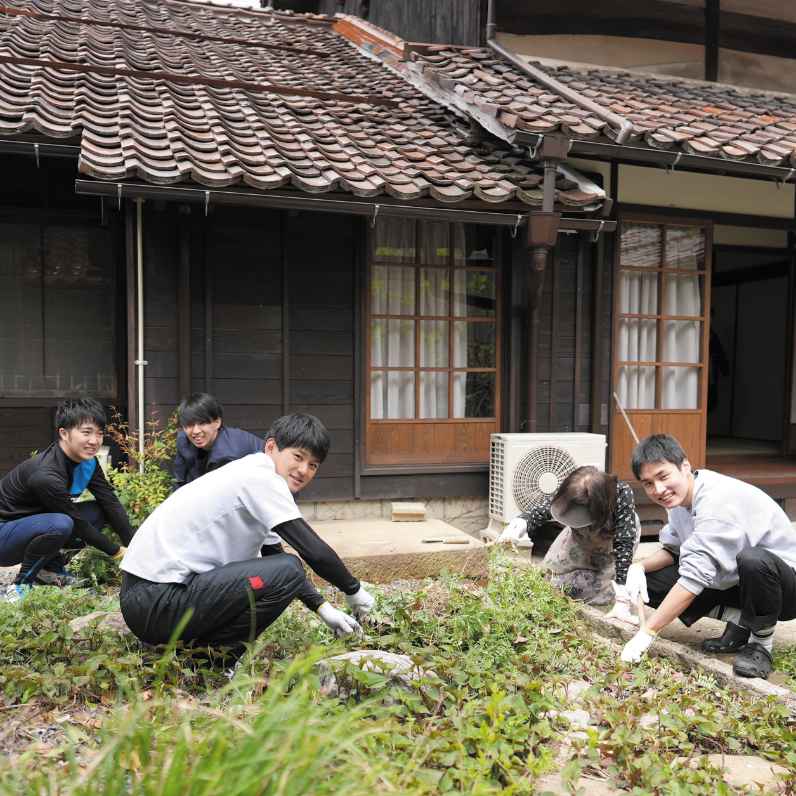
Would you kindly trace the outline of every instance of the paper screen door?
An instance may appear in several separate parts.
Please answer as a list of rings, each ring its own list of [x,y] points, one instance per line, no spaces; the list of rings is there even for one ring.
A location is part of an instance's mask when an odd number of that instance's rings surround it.
[[[617,393],[640,439],[652,433],[669,433],[678,438],[694,467],[704,466],[706,439],[707,368],[710,294],[710,255],[712,248],[712,229],[711,224],[624,216],[620,223],[615,258],[612,392]],[[612,399],[610,443],[610,467],[620,478],[633,479],[630,462],[634,441],[615,403]]]

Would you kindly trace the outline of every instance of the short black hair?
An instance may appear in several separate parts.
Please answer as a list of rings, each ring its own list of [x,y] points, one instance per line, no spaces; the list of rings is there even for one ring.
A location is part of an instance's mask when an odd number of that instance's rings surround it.
[[[320,462],[324,461],[328,453],[330,445],[329,433],[324,425],[317,417],[307,414],[289,414],[281,417],[274,421],[265,436],[266,441],[273,438],[279,450],[286,448],[302,448],[311,452]]]
[[[68,430],[79,426],[86,422],[94,423],[101,429],[105,428],[107,421],[106,414],[103,407],[97,400],[90,398],[81,398],[77,399],[67,399],[57,406],[55,414],[55,428]]]
[[[213,422],[217,419],[223,419],[223,408],[214,396],[207,393],[200,392],[191,394],[180,403],[177,410],[179,424],[183,427],[197,423],[201,424]]]
[[[680,467],[687,457],[685,452],[676,438],[667,434],[655,434],[644,438],[634,448],[632,454],[632,469],[636,478],[640,479],[641,466],[661,462],[668,462]]]

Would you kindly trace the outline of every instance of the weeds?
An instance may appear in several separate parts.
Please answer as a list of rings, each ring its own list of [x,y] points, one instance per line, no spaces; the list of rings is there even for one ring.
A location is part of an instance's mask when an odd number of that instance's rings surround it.
[[[0,792],[19,794],[286,794],[531,794],[538,776],[556,770],[573,786],[582,772],[603,777],[636,794],[722,794],[731,792],[700,756],[713,752],[763,755],[790,769],[781,792],[793,792],[796,740],[785,709],[776,701],[741,697],[656,659],[628,669],[618,663],[615,650],[595,642],[577,619],[571,602],[552,590],[536,571],[517,571],[496,554],[488,589],[451,579],[401,591],[386,589],[379,593],[375,618],[363,640],[335,643],[320,622],[300,606],[293,605],[255,644],[228,685],[219,662],[186,650],[157,653],[128,638],[100,635],[78,643],[62,627],[78,609],[75,590],[36,594],[18,615],[0,614],[0,654],[13,664],[0,670],[6,698],[103,699],[119,703],[94,745],[64,747],[56,761],[43,767],[31,751],[0,770]],[[345,700],[321,698],[312,663],[347,647],[380,649],[407,654],[428,674],[415,687],[400,688],[379,672],[349,671],[356,684]],[[566,715],[565,685],[575,679],[586,681],[577,705],[589,714],[592,726],[577,732]],[[94,596],[80,605],[81,612],[113,604],[110,597]]]

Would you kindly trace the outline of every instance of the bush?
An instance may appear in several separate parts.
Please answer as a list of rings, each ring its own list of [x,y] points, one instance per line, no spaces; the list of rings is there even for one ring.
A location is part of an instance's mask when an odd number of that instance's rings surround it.
[[[128,459],[128,463],[109,470],[109,479],[126,511],[133,526],[138,528],[149,515],[171,492],[173,481],[169,468],[176,452],[176,440],[178,429],[175,414],[171,417],[164,428],[156,417],[146,423],[143,454],[139,455],[138,444],[139,437],[117,415],[107,429],[107,433],[119,446]]]

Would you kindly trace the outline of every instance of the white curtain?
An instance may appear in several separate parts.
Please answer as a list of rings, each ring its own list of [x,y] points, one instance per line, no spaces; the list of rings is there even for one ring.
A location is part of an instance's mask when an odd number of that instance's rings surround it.
[[[402,419],[415,417],[415,394],[414,373],[410,371],[380,371],[380,367],[414,368],[415,364],[415,323],[412,319],[390,318],[371,318],[371,416],[375,419]],[[415,312],[415,268],[399,265],[414,261],[414,222],[397,219],[389,219],[378,223],[374,253],[376,261],[391,263],[374,265],[371,271],[371,315],[413,316]]]
[[[666,267],[681,270],[700,270],[704,264],[704,234],[702,229],[693,227],[666,227]],[[677,320],[663,322],[662,357],[664,361],[675,362],[700,363],[701,321]],[[662,308],[663,315],[700,316],[702,311],[700,284],[698,275],[680,274],[665,274]],[[694,409],[698,407],[699,370],[694,367],[662,367],[662,409]]]
[[[419,324],[420,330],[420,367],[425,368],[449,368],[449,322],[445,320],[421,320]],[[426,268],[420,270],[420,314],[424,316],[448,316],[450,285],[449,269],[445,268]],[[419,417],[424,418],[446,418],[448,414],[448,372],[420,372],[420,408]]]
[[[625,225],[621,233],[620,266],[657,269],[661,263],[661,232],[658,227],[635,225]],[[620,293],[619,306],[620,313],[656,315],[658,308],[658,274],[654,271],[648,274],[641,271],[620,271],[619,289]],[[632,362],[647,362],[656,360],[657,327],[655,319],[620,319],[617,355],[618,360]],[[624,407],[628,409],[642,409],[655,408],[655,367],[626,365],[619,368],[617,393]]]
[[[651,268],[666,268],[695,271],[704,265],[704,231],[694,227],[666,227],[632,224],[623,227],[621,238],[620,267]],[[696,316],[701,315],[701,296],[699,275],[664,273],[662,298],[658,296],[658,272],[620,271],[619,288],[619,312],[633,314]],[[665,367],[660,369],[661,387],[661,407],[655,407],[655,367],[626,365],[620,367],[617,393],[626,409],[692,409],[698,406],[698,369],[694,367]],[[700,363],[701,322],[697,320],[662,321],[661,360],[669,362]],[[655,361],[657,357],[657,322],[653,320],[620,318],[617,355],[620,360],[631,362]]]

